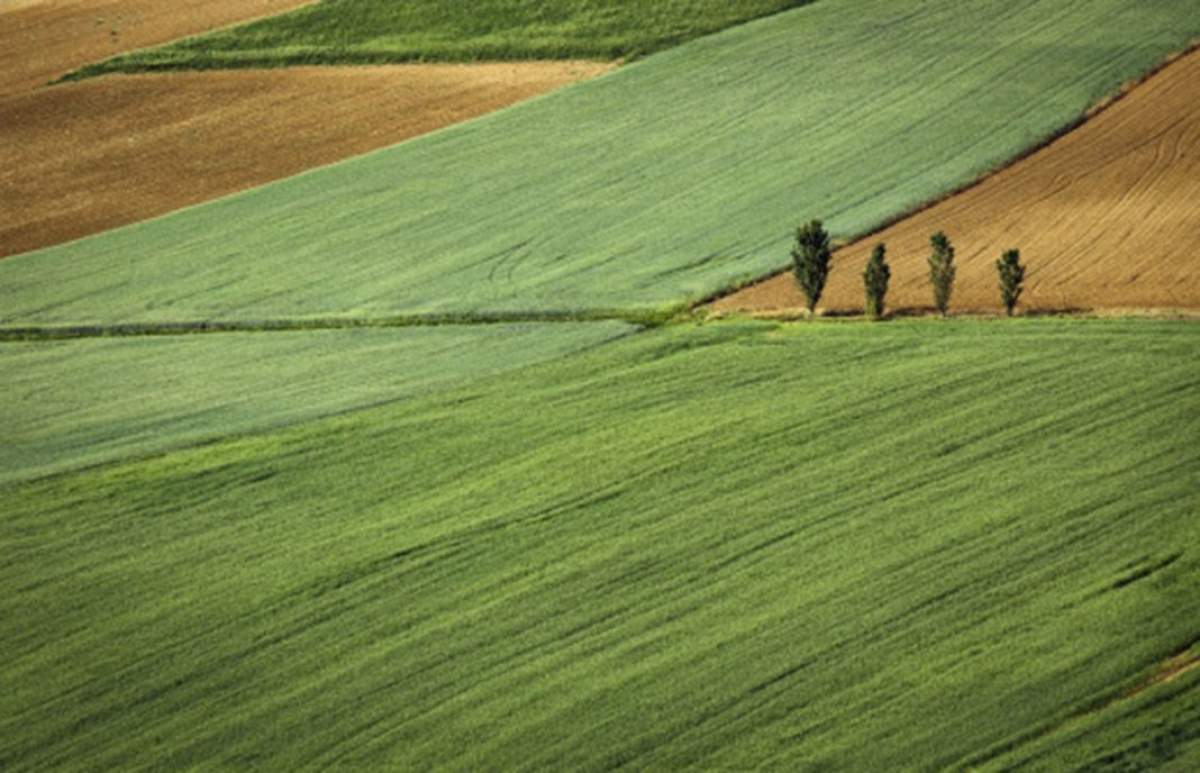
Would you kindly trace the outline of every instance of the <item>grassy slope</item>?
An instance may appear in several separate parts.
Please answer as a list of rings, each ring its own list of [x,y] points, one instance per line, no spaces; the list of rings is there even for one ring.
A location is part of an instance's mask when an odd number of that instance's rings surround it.
[[[651,53],[748,20],[806,4],[812,0],[734,0],[718,3],[701,0],[564,0],[476,0],[470,3],[448,3],[443,0],[411,0],[401,3],[376,0],[325,2],[261,21],[118,57],[83,69],[78,75],[155,70],[280,66],[300,64],[355,64],[396,62],[555,59],[614,59]]]
[[[1020,321],[793,326],[738,324],[664,328],[575,357],[473,383],[457,390],[153,459],[0,488],[0,768],[228,764],[560,768],[616,765],[884,769],[978,761],[1139,680],[1155,663],[1200,636],[1198,378],[1194,362],[1200,327],[1165,323]]]
[[[278,332],[0,344],[0,420],[6,438],[0,448],[0,483],[133,455],[143,455],[207,439],[215,439],[396,400],[454,386],[507,369],[544,361],[606,341],[634,329],[618,322],[585,324],[460,326],[374,330]]]
[[[154,320],[440,311],[571,309],[662,305],[700,296],[785,263],[790,229],[800,219],[822,215],[839,235],[854,234],[968,180],[1078,116],[1089,105],[1200,32],[1192,0],[1131,5],[1123,0],[1022,0],[1018,3],[827,0],[674,48],[599,79],[454,129],[225,200],[77,243],[0,261],[0,321],[27,323]]]
[[[1186,773],[1200,767],[1200,669],[1193,669],[1177,679],[1141,693],[1136,696],[1083,716],[1025,746],[1021,746],[989,762],[984,769],[993,770],[1031,769],[1060,771],[1065,770],[1146,770],[1161,767]]]

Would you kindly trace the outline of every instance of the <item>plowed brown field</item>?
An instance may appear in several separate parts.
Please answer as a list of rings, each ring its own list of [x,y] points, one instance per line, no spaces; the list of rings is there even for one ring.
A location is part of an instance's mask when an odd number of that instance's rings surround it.
[[[837,251],[821,307],[833,311],[861,311],[863,304],[861,273],[874,244],[885,241],[893,275],[887,301],[890,309],[912,309],[932,306],[925,261],[932,232],[944,230],[956,246],[958,273],[950,310],[1000,310],[994,263],[1004,249],[1019,248],[1028,271],[1020,308],[1041,310],[1166,308],[1194,310],[1200,308],[1200,89],[1200,52],[1194,52],[1171,64],[1081,126],[1041,150],[972,187],[886,229]],[[765,312],[803,308],[803,298],[787,272],[714,302],[713,310]]]
[[[5,216],[0,221],[0,256],[11,255],[81,237],[227,194],[397,142],[481,114],[611,68],[609,64],[556,62],[470,65],[411,65],[353,68],[304,68],[104,77],[0,98],[0,196]]]
[[[0,5],[0,95],[26,90],[41,85],[85,64],[133,49],[154,45],[254,18],[278,13],[308,4],[314,0],[189,0],[185,3],[156,0],[1,0]]]

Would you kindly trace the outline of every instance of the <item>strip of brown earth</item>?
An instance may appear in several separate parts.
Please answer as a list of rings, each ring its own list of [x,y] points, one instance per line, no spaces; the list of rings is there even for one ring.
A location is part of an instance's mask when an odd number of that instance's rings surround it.
[[[1168,683],[1195,669],[1200,667],[1200,651],[1189,650],[1181,653],[1171,658],[1161,666],[1159,670],[1150,677],[1142,684],[1123,695],[1123,699],[1131,698],[1150,688],[1160,684]]]
[[[965,765],[966,770],[973,770],[1020,746],[1033,743],[1054,735],[1073,732],[1090,719],[1119,706],[1158,686],[1169,683],[1200,667],[1200,652],[1197,648],[1197,643],[1193,642],[1163,662],[1148,676],[1138,683],[1119,693],[1103,699],[1052,725],[1032,732],[1022,738],[1016,739],[1000,747],[985,752]]]
[[[0,223],[0,256],[11,255],[89,235],[228,194],[395,143],[479,115],[613,68],[611,64],[568,62],[467,65],[411,65],[353,68],[290,68],[286,70],[210,72],[106,77],[0,98],[0,197],[6,215]]]
[[[1044,732],[1043,735],[1048,735],[1075,727],[1088,718],[1110,709],[1138,696],[1147,691],[1160,685],[1169,683],[1200,666],[1200,654],[1192,646],[1163,661],[1153,673],[1141,682],[1118,695],[1065,720],[1059,725]]]
[[[958,273],[951,311],[1000,309],[994,263],[1004,249],[1019,248],[1029,269],[1021,307],[1032,310],[1162,308],[1196,310],[1200,304],[1200,162],[1200,52],[1194,52],[1174,62],[1076,130],[980,184],[837,252],[822,305],[829,312],[860,312],[863,306],[861,273],[873,246],[886,241],[893,276],[887,304],[894,309],[924,308],[933,305],[925,261],[932,232],[945,230],[957,248]],[[712,303],[713,311],[777,312],[802,308],[803,298],[786,272]]]
[[[155,45],[255,18],[276,14],[309,4],[314,0],[189,0],[185,3],[160,0],[6,0],[0,3],[0,95],[24,91],[40,86],[80,66],[130,50]]]

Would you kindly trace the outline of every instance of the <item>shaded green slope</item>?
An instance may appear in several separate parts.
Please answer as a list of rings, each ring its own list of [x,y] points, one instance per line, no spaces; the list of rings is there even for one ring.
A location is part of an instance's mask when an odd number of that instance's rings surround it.
[[[478,378],[572,353],[624,335],[635,328],[616,321],[587,324],[529,324],[222,334],[0,344],[0,426],[4,426],[4,442],[0,446],[0,482],[57,472],[82,465],[149,454],[191,443],[255,431],[461,385]]]
[[[801,219],[820,215],[841,235],[855,234],[972,178],[1077,118],[1084,109],[1200,32],[1192,0],[1131,5],[1123,0],[1022,0],[1017,3],[827,0],[674,48],[601,78],[474,122],[374,154],[137,226],[0,262],[0,323],[172,320],[409,312],[650,307],[696,298],[783,264],[792,227]]]
[[[72,77],[114,72],[280,66],[303,64],[357,64],[426,61],[525,60],[536,59],[612,59],[642,56],[745,21],[806,4],[812,0],[727,0],[718,4],[707,0],[559,0],[474,0],[469,3],[448,3],[443,0],[411,0],[401,3],[378,0],[329,0],[285,14],[152,49],[130,53],[83,69]]]
[[[471,387],[127,465],[0,488],[0,764],[4,769],[212,765],[595,769],[624,763],[648,767],[889,769],[960,764],[1051,728],[1140,680],[1155,664],[1199,636],[1200,379],[1194,361],[1200,328],[1189,324],[1030,322],[783,326],[744,324],[662,328],[579,356],[473,383]]]
[[[1200,669],[1194,668],[1177,678],[1100,708],[1070,721],[1045,736],[989,761],[984,770],[1063,770],[1116,771],[1160,769],[1186,772],[1200,769]]]

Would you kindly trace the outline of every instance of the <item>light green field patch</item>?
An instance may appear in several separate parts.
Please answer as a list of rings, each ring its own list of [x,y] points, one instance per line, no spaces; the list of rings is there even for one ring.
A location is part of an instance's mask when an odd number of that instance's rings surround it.
[[[265,67],[305,64],[373,64],[418,61],[449,61],[628,58],[647,54],[745,21],[806,4],[812,0],[671,0],[474,0],[468,3],[439,0],[407,0],[401,3],[382,0],[342,0],[311,5],[287,14],[126,55],[83,69],[78,75],[159,70]]]
[[[1200,445],[1200,378],[1194,365],[1200,327],[1181,323],[1020,321],[773,326],[744,324],[673,326],[449,391],[148,460],[0,487],[0,768],[342,767],[364,769],[757,769],[881,770],[955,768],[979,762],[1141,682],[1159,661],[1200,637]],[[1144,727],[1171,727],[1178,704],[1142,704]],[[1117,733],[1089,747],[1100,756],[1131,742]],[[1179,744],[1180,760],[1196,762],[1196,745]]]
[[[701,39],[521,106],[368,156],[129,228],[0,262],[0,324],[172,321],[439,312],[574,310],[663,306],[697,298],[786,264],[792,229],[799,221],[821,216],[838,236],[856,234],[974,178],[1079,117],[1084,110],[1200,33],[1194,0],[1131,4],[1125,0],[968,0],[827,0]]]
[[[0,445],[0,483],[133,456],[143,456],[188,444],[262,430],[440,390],[584,349],[634,330],[619,322],[584,324],[455,326],[119,338],[0,344],[0,421],[5,439]]]

